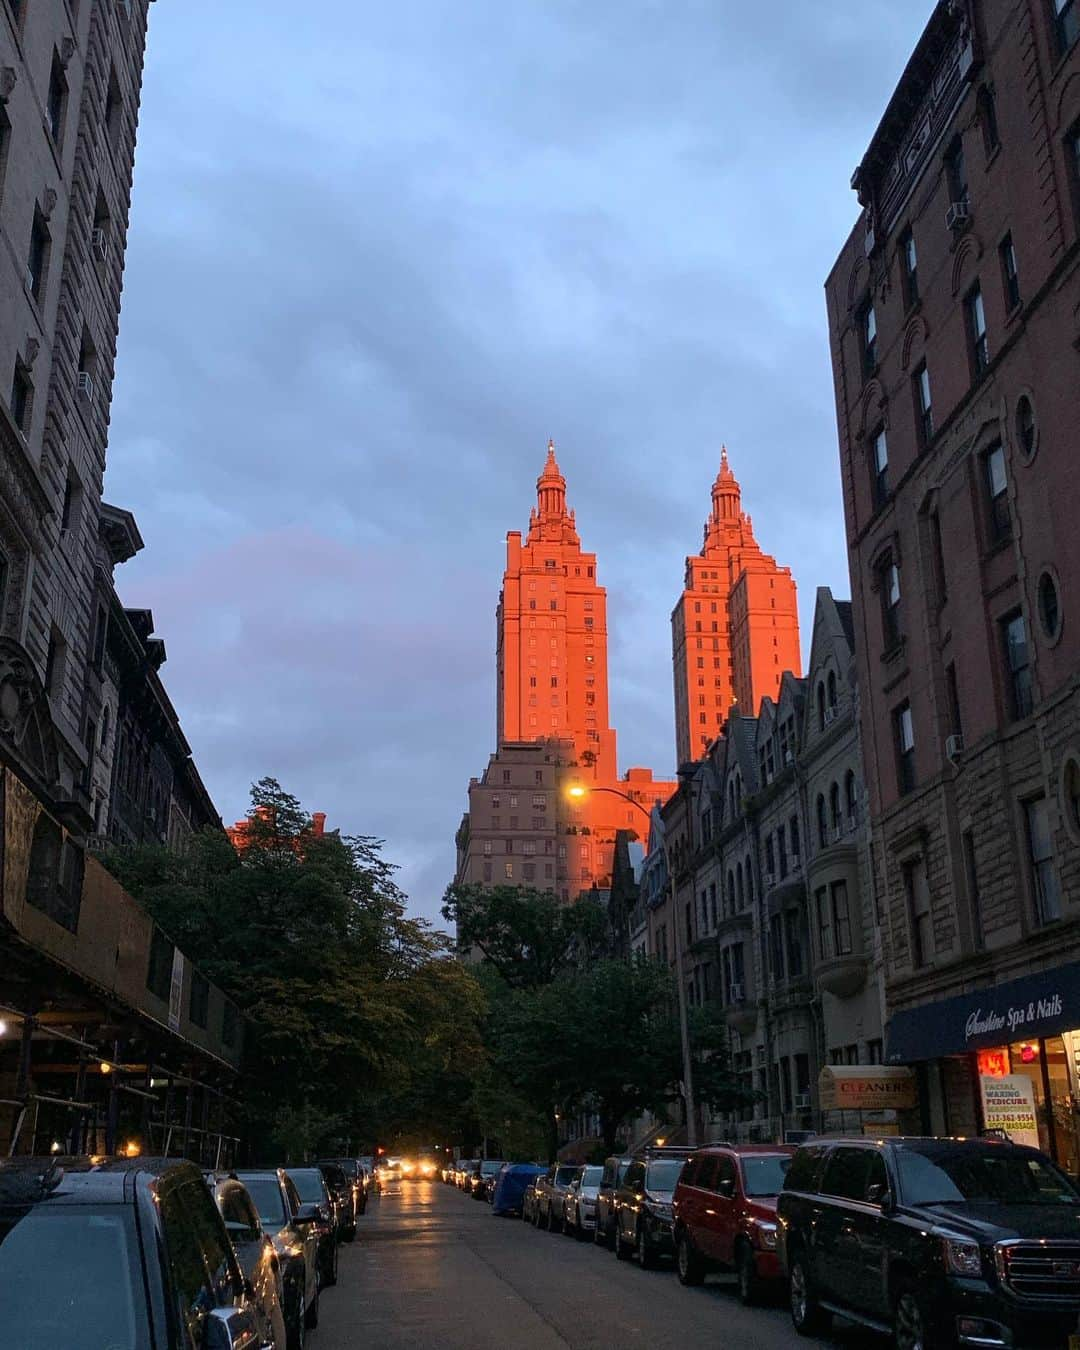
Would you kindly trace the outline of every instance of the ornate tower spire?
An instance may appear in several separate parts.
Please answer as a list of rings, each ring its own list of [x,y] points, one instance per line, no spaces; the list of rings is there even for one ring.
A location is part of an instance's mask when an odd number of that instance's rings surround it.
[[[722,446],[720,470],[712,488],[713,515],[715,523],[725,520],[735,521],[739,519],[741,508],[741,488],[732,471],[728,461],[726,446]]]
[[[546,460],[543,471],[537,481],[538,507],[538,516],[541,521],[550,521],[564,518],[566,514],[566,483],[556,459],[553,439],[549,440]]]

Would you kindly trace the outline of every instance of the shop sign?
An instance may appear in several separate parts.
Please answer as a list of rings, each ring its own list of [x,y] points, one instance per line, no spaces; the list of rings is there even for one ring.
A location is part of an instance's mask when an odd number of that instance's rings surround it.
[[[842,1110],[876,1111],[913,1109],[917,1103],[916,1081],[911,1071],[887,1066],[826,1066],[819,1075],[819,1092],[820,1106],[823,1111]]]
[[[1020,1040],[1033,1041],[1080,1027],[1080,963],[1074,963],[916,1008],[895,1012],[889,1022],[886,1058],[890,1064],[902,1064],[995,1047]]]
[[[1032,1080],[1025,1075],[1020,1075],[990,1076],[980,1075],[979,1080],[983,1107],[984,1127],[987,1132],[997,1132],[1017,1144],[1040,1147]]]

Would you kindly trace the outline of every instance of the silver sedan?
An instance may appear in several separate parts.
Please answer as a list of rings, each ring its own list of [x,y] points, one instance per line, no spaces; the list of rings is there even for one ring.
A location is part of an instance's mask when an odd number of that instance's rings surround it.
[[[594,1232],[596,1221],[596,1201],[603,1170],[602,1166],[587,1165],[579,1168],[566,1191],[564,1202],[564,1232],[580,1240],[584,1240]]]

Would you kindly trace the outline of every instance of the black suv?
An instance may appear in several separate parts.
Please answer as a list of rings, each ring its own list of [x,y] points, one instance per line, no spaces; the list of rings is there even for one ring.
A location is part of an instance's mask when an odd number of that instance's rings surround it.
[[[643,1269],[653,1268],[659,1256],[674,1256],[673,1225],[673,1194],[686,1161],[694,1151],[686,1148],[665,1148],[655,1147],[633,1157],[614,1196],[615,1221],[614,1228],[615,1254],[621,1260],[628,1260],[636,1253]]]
[[[199,1168],[176,1160],[133,1159],[96,1165],[90,1160],[17,1159],[0,1164],[0,1286],[3,1290],[3,1345],[13,1347],[63,1346],[65,1350],[99,1350],[105,1346],[159,1346],[166,1350],[276,1350],[259,1328],[259,1310],[236,1257],[225,1226]]]
[[[826,1326],[833,1312],[894,1335],[899,1350],[966,1345],[991,1350],[996,1347],[1064,1346],[1080,1323],[1080,1191],[1041,1152],[994,1139],[817,1140],[797,1151],[778,1201],[778,1252],[788,1280],[791,1314],[797,1332],[811,1335]]]

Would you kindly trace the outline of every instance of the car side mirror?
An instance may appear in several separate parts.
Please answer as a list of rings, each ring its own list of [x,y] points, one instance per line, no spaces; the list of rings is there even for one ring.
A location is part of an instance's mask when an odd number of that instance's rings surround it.
[[[319,1221],[321,1217],[321,1207],[315,1203],[305,1203],[300,1206],[294,1218],[294,1225],[298,1227],[309,1226]]]
[[[724,1179],[719,1182],[718,1187],[718,1194],[727,1199],[733,1199],[735,1195],[735,1181],[732,1179]]]
[[[890,1214],[895,1207],[892,1195],[887,1184],[874,1183],[867,1188],[866,1197],[867,1202],[879,1206],[884,1214]]]

